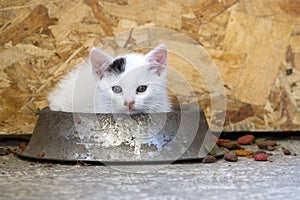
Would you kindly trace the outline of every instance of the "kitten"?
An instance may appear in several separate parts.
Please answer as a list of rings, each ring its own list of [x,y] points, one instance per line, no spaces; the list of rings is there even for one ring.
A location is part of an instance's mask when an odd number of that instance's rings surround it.
[[[167,72],[167,50],[165,45],[160,45],[145,55],[136,53],[131,53],[114,58],[95,48],[91,49],[89,59],[80,66],[72,71],[61,80],[59,82],[55,90],[48,95],[49,106],[51,110],[71,112],[102,113],[142,113],[165,112],[171,111],[171,104],[166,90]]]

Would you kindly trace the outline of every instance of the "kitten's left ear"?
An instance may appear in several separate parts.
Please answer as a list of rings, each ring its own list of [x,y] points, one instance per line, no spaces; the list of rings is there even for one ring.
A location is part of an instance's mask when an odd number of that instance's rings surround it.
[[[145,56],[147,61],[150,62],[151,66],[150,70],[151,69],[155,69],[158,75],[160,76],[161,72],[163,71],[166,66],[167,68],[167,49],[165,45],[163,44],[161,44],[151,51]]]

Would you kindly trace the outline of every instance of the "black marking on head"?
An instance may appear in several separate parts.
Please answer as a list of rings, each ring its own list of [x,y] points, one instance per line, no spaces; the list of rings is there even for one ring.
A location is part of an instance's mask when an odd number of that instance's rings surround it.
[[[107,71],[111,73],[112,72],[118,74],[120,74],[124,72],[125,71],[126,59],[122,57],[120,58],[119,58],[113,61],[114,62],[110,64],[107,70]]]

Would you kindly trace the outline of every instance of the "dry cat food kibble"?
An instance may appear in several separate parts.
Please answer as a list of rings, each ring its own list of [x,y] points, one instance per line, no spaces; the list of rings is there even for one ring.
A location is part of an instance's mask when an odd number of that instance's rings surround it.
[[[243,137],[238,138],[237,143],[241,145],[248,145],[252,144],[254,140],[254,136],[252,135],[244,135],[246,136],[241,136]]]
[[[284,155],[292,155],[291,151],[290,150],[285,148],[286,147],[282,147],[282,148]]]
[[[218,139],[217,141],[217,145],[219,145],[223,143],[228,143],[232,141],[228,139]]]
[[[213,163],[217,161],[217,160],[214,156],[208,155],[204,157],[202,161],[202,163]]]
[[[254,155],[254,160],[257,161],[268,161],[268,155],[264,153],[259,153]]]
[[[280,152],[277,147],[281,145],[272,140],[269,140],[265,138],[260,138],[254,139],[256,138],[252,135],[244,135],[246,136],[239,137],[236,142],[232,141],[228,139],[219,139],[217,143],[218,146],[225,152],[224,156],[224,160],[232,162],[234,162],[238,161],[238,157],[241,157],[252,158],[256,161],[265,161],[274,162],[268,158],[274,154],[278,154]],[[284,147],[282,147],[282,151],[281,152],[285,155],[292,155],[296,156],[298,154],[292,152],[288,149]],[[249,146],[241,146],[239,145],[251,145]],[[275,151],[273,154],[269,151]],[[254,151],[257,149],[263,149],[261,150]]]
[[[270,140],[266,140],[266,141],[258,143],[257,142],[257,146],[261,149],[275,150],[271,147],[273,147],[277,146],[277,143],[274,141]]]
[[[226,143],[221,143],[219,146],[226,148],[229,150],[234,150],[243,148],[241,146],[235,142],[224,142]]]
[[[27,145],[25,142],[23,142],[19,144],[19,149],[21,150],[25,150]]]
[[[224,159],[227,161],[233,162],[237,162],[238,160],[238,156],[233,152],[229,152],[224,154]]]
[[[244,150],[237,150],[235,151],[236,155],[240,156],[251,157],[253,153],[252,151]]]

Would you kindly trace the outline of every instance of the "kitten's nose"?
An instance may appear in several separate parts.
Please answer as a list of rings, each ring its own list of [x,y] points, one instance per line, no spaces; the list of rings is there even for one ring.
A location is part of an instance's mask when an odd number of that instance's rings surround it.
[[[135,103],[135,101],[124,101],[124,105],[127,106],[128,106],[129,109],[132,109],[132,107]]]

